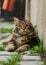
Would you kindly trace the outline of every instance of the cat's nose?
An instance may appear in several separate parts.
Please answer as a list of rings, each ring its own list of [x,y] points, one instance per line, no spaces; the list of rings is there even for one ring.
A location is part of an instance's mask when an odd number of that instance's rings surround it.
[[[25,32],[25,30],[23,29],[20,31]]]
[[[25,30],[25,28],[22,29]]]
[[[25,30],[25,27],[23,27],[23,30]]]

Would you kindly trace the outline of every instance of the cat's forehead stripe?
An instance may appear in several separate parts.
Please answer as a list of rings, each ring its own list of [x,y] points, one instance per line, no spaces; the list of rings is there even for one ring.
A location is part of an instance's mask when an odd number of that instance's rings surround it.
[[[25,24],[29,24],[29,23],[25,21],[21,21],[21,23],[25,25]]]
[[[26,25],[30,25],[30,23],[24,20],[22,20],[24,21],[20,20],[14,24],[19,25],[24,25],[22,26]]]

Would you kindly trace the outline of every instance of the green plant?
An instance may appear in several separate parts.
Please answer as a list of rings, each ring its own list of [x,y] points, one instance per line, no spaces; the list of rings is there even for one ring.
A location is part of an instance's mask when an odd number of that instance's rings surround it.
[[[34,29],[36,34],[38,35],[38,29],[36,24],[34,27]]]
[[[11,59],[8,59],[8,61],[2,62],[1,65],[19,65],[20,60],[21,62],[22,56],[21,54],[14,54],[16,55],[11,55]]]
[[[30,53],[44,53],[43,44],[44,43],[39,43],[39,45],[33,46],[33,50],[29,50]]]
[[[34,27],[35,34],[34,38],[37,40],[36,44],[40,42],[40,40],[38,34],[38,28],[36,24]]]
[[[34,49],[36,53],[43,53],[43,45],[41,44],[38,46],[34,46]]]

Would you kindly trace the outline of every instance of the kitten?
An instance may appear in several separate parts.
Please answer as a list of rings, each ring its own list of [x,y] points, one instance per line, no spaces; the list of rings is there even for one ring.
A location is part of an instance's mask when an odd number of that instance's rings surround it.
[[[10,40],[2,42],[5,43],[7,43],[7,45],[5,49],[5,50],[10,51],[14,51],[15,50],[19,52],[25,51],[30,49],[34,44],[32,41],[33,41],[33,38],[35,34],[35,32],[30,20],[29,19],[23,20],[24,21],[17,19],[19,18],[15,18],[14,21],[14,25],[12,37]]]

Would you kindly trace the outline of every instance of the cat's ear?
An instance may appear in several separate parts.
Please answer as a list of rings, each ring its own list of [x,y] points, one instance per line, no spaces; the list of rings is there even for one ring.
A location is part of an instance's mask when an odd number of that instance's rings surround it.
[[[18,23],[20,20],[18,18],[14,17],[14,24]]]
[[[19,19],[15,17],[14,16],[14,21],[19,21]]]
[[[25,20],[26,22],[31,23],[31,18],[29,17],[28,16]]]

